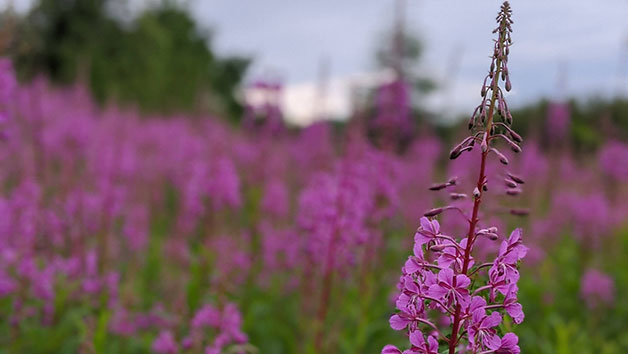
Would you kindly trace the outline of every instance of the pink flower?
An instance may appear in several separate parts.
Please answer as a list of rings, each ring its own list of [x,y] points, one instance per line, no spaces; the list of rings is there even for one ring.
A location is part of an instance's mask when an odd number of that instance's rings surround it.
[[[422,217],[420,220],[420,226],[416,233],[414,237],[415,243],[421,246],[429,242],[437,239],[437,237],[440,233],[440,225],[437,220],[431,220],[426,217]]]
[[[159,354],[174,354],[178,352],[178,347],[175,339],[171,331],[167,330],[162,330],[158,336],[153,343],[152,347],[153,351]]]
[[[512,284],[509,290],[504,299],[504,308],[511,317],[516,324],[522,323],[525,317],[522,307],[522,305],[518,303],[517,294],[517,289],[516,285]]]
[[[614,294],[615,292],[613,279],[609,276],[595,269],[589,269],[584,274],[581,281],[581,288],[580,292],[581,296],[586,302],[589,308],[593,308],[602,305],[611,305],[614,300]]]
[[[221,315],[220,311],[216,309],[212,306],[208,304],[200,308],[195,314],[192,320],[191,324],[192,328],[212,327],[216,328],[220,326],[221,320]]]
[[[422,269],[423,264],[425,264],[425,261],[422,247],[419,243],[415,243],[413,250],[414,256],[410,256],[406,262],[404,268],[404,272],[407,274],[412,274],[417,272]]]
[[[402,353],[398,348],[394,346],[389,344],[390,345],[387,345],[382,349],[381,354],[400,354]]]
[[[518,337],[513,333],[508,333],[501,338],[501,344],[494,354],[520,354],[520,349],[518,345]]]
[[[410,353],[425,354],[438,354],[438,349],[439,347],[437,339],[432,336],[429,336],[426,342],[423,333],[419,330],[415,330],[409,334],[409,339],[412,346]]]
[[[411,303],[407,304],[405,308],[401,309],[401,312],[390,317],[389,322],[392,329],[399,330],[403,330],[409,325],[415,322],[424,317],[422,305],[422,301],[420,304],[421,307],[419,308],[415,305]]]
[[[501,345],[501,341],[494,328],[498,326],[501,323],[502,319],[501,315],[497,312],[493,312],[487,316],[484,308],[480,308],[473,311],[470,324],[467,329],[469,334],[470,342],[473,343],[475,348],[479,348],[484,347],[490,350],[496,350]]]
[[[428,291],[428,295],[437,299],[442,300],[447,305],[453,304],[454,300],[458,303],[465,304],[469,302],[469,293],[466,288],[470,285],[470,280],[466,275],[462,274],[454,275],[453,269],[445,268],[438,273],[438,282],[430,287]]]
[[[492,285],[493,289],[505,295],[506,295],[510,287],[510,284],[516,283],[519,279],[519,272],[517,269],[518,263],[526,254],[529,249],[521,244],[521,229],[515,229],[511,234],[508,240],[502,242],[498,255],[489,271],[490,284]]]

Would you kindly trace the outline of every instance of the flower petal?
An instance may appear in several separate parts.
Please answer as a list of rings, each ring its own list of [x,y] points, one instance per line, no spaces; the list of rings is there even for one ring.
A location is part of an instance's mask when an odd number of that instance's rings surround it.
[[[381,354],[401,354],[401,352],[398,348],[394,346],[389,344],[390,345],[387,345],[382,349]]]
[[[409,336],[409,340],[412,345],[420,348],[424,347],[425,343],[425,339],[423,334],[420,330],[416,330],[412,332],[411,332]]]
[[[482,326],[485,328],[492,328],[497,326],[501,323],[502,319],[502,317],[500,313],[496,311],[494,311],[482,321]]]
[[[491,350],[497,350],[501,345],[501,341],[500,337],[496,334],[486,334],[483,341],[486,347]]]
[[[401,317],[398,315],[394,315],[390,317],[389,322],[390,325],[392,329],[397,330],[401,330],[405,328],[409,323],[410,321]]]

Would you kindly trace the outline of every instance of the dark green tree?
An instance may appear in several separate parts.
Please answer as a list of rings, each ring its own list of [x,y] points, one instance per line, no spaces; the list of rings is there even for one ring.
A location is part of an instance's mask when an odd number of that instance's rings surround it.
[[[217,114],[239,117],[241,109],[235,94],[249,64],[247,59],[235,57],[223,58],[215,55],[211,47],[211,33],[200,28],[185,9],[168,1],[148,9],[129,22],[124,22],[112,15],[111,0],[40,0],[21,21],[15,38],[14,55],[17,68],[21,78],[29,79],[39,74],[46,74],[54,83],[68,84],[80,79],[88,81],[95,97],[102,103],[110,101],[133,104],[148,112],[166,112],[201,109]]]

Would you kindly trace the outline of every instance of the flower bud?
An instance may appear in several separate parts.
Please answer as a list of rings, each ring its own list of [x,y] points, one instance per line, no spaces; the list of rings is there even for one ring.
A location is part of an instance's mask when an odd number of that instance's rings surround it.
[[[501,163],[505,165],[508,165],[509,162],[505,155],[504,155],[496,149],[495,148],[491,148],[491,151],[495,153],[498,157]]]
[[[516,196],[520,194],[522,192],[521,189],[517,188],[510,188],[506,190],[506,194],[512,196]]]
[[[488,238],[491,240],[496,240],[498,239],[497,230],[495,227],[494,227],[487,229],[483,229],[479,230],[476,234],[476,236],[483,236]]]
[[[462,193],[450,193],[450,198],[453,200],[458,200],[467,198],[467,195]]]
[[[432,217],[438,215],[444,211],[444,208],[435,208],[430,210],[425,213],[424,214],[425,217]]]
[[[513,181],[510,179],[507,178],[504,180],[507,187],[511,188],[515,188],[517,187],[517,183]]]
[[[453,160],[457,158],[461,153],[460,148],[456,147],[453,149],[452,149],[449,156],[450,160]]]
[[[470,150],[469,146],[465,146],[470,142],[468,141],[473,141],[473,137],[470,136],[466,138],[452,149],[450,153],[450,159],[452,160],[457,158],[461,153],[465,151]]]
[[[507,176],[514,181],[519,184],[523,184],[525,183],[523,179],[520,177],[516,175],[509,172],[507,172]]]
[[[473,191],[473,194],[475,198],[479,198],[480,196],[480,192],[478,188],[476,186]]]
[[[513,130],[509,130],[509,133],[512,138],[515,142],[520,143],[523,141],[522,137],[514,131]]]
[[[493,233],[487,233],[483,235],[485,236],[491,240],[495,241],[496,240],[500,237],[497,234]]]
[[[430,187],[429,190],[436,191],[441,190],[447,187],[449,185],[446,183],[442,183],[440,184],[435,184]]]
[[[511,215],[520,216],[526,216],[529,214],[529,210],[525,209],[511,209],[510,212]]]
[[[450,245],[444,244],[434,244],[428,249],[431,251],[436,252],[440,252],[444,250],[445,248],[449,246]]]
[[[460,150],[458,156],[455,157],[458,157],[461,153],[472,150],[473,149],[473,145],[470,145],[465,147]]]
[[[521,148],[514,142],[504,135],[499,135],[499,137],[503,138],[510,146],[511,150],[517,153],[521,152]]]
[[[506,78],[505,88],[507,92],[510,92],[512,88],[511,83],[509,77]]]

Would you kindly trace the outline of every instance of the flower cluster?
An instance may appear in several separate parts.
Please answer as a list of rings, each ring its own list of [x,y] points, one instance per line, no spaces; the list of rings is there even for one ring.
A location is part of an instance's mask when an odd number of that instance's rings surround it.
[[[481,90],[483,101],[476,109],[468,125],[472,133],[451,151],[450,158],[454,159],[479,145],[481,150],[480,171],[476,186],[471,194],[473,201],[471,212],[461,204],[454,204],[429,210],[420,221],[420,226],[415,234],[413,254],[404,265],[398,287],[400,292],[396,299],[396,306],[399,311],[390,318],[390,324],[393,329],[407,331],[411,347],[404,354],[437,354],[441,352],[440,345],[444,343],[450,354],[457,352],[515,354],[520,352],[517,335],[511,333],[499,336],[499,327],[506,313],[517,325],[523,321],[524,314],[517,298],[519,274],[518,265],[527,252],[527,247],[522,244],[521,229],[515,229],[508,238],[503,240],[496,256],[492,262],[476,263],[473,254],[474,246],[479,239],[495,241],[502,237],[497,227],[484,225],[480,220],[480,206],[483,196],[488,189],[487,158],[491,152],[504,166],[509,164],[508,158],[493,146],[496,141],[504,141],[515,154],[521,151],[520,145],[522,138],[511,128],[512,118],[499,83],[500,79],[505,82],[505,90],[510,92],[511,86],[507,64],[511,37],[511,10],[508,2],[504,2],[497,18],[498,26],[494,32],[500,36],[496,41],[491,66]],[[435,217],[446,211],[460,213],[468,224],[468,233],[460,240],[444,232]],[[507,171],[504,175],[505,195],[515,196],[521,193],[522,178]],[[456,178],[451,178],[447,182],[433,185],[430,190],[436,191],[456,188],[460,184]],[[387,354],[402,353],[396,347],[388,345],[381,352]],[[452,200],[467,199],[467,194],[454,192],[449,194]],[[510,214],[519,215],[526,214],[525,210],[513,209]],[[497,122],[497,114],[502,119]]]
[[[16,81],[13,72],[13,67],[10,59],[0,57],[0,138],[4,137],[6,134],[3,129],[9,113],[7,108],[16,85]]]
[[[227,304],[222,312],[211,305],[205,305],[198,310],[192,319],[190,325],[191,329],[189,335],[182,340],[182,348],[188,350],[201,348],[206,337],[205,331],[210,330],[216,333],[212,342],[205,346],[205,353],[210,354],[218,354],[222,352],[222,349],[231,344],[243,344],[247,342],[247,336],[241,330],[241,316],[237,308],[234,304]],[[177,344],[172,333],[167,330],[162,332],[156,339],[153,344],[153,349],[159,353],[165,353],[176,352]]]
[[[615,297],[615,288],[613,279],[609,276],[595,269],[588,269],[584,274],[581,280],[581,288],[580,292],[581,296],[585,301],[588,307],[594,309],[602,305],[612,305]]]

